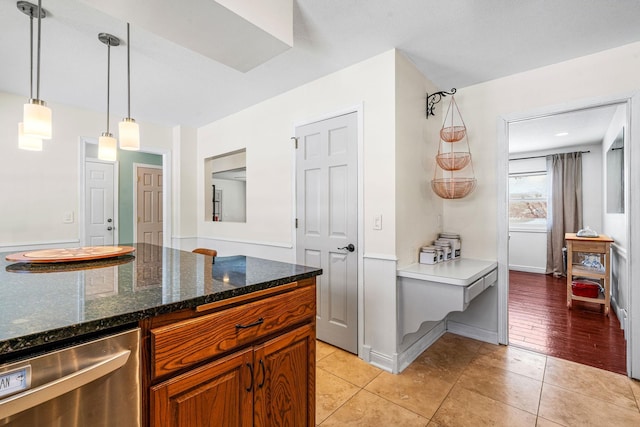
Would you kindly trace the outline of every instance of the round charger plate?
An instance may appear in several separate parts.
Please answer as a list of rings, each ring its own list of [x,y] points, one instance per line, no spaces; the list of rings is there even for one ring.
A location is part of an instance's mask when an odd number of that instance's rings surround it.
[[[54,263],[82,261],[117,257],[135,252],[135,248],[130,246],[87,246],[89,247],[66,248],[48,249],[16,253],[6,256],[6,260],[17,262],[44,263]]]

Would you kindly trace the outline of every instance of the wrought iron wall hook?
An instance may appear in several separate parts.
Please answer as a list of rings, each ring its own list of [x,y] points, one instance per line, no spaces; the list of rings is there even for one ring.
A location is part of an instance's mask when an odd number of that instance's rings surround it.
[[[452,88],[450,92],[445,91],[441,91],[434,93],[430,95],[427,92],[426,103],[426,118],[428,119],[429,116],[435,116],[434,109],[436,104],[441,101],[442,98],[448,95],[454,95],[456,92],[456,88]]]

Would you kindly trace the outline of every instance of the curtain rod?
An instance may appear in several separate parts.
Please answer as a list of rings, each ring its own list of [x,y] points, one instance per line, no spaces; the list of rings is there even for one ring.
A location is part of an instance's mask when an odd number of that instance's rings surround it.
[[[545,158],[550,155],[557,154],[568,154],[573,152],[567,152],[565,153],[554,153],[547,155],[543,155],[527,157],[517,158],[509,159],[509,161],[514,160],[522,160],[540,158]],[[580,151],[579,153],[583,154],[590,153],[590,151]]]

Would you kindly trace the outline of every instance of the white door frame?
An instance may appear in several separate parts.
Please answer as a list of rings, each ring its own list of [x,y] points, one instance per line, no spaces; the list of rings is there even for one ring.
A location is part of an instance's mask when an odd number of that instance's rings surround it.
[[[355,112],[357,116],[357,188],[358,195],[357,208],[357,231],[358,235],[357,244],[358,250],[357,269],[358,279],[357,302],[358,342],[357,347],[359,356],[363,355],[364,325],[364,275],[363,271],[364,237],[364,189],[363,158],[364,147],[363,130],[363,103],[355,105],[334,111],[320,116],[305,120],[294,122],[292,128],[292,135],[296,134],[296,128],[302,126]],[[292,199],[292,218],[297,218],[296,203],[296,177],[297,165],[295,147],[292,151],[292,193],[294,196]],[[296,263],[297,261],[297,246],[295,220],[293,224],[291,233],[293,245],[293,255]]]
[[[510,114],[498,118],[498,165],[497,190],[498,216],[497,220],[498,240],[498,339],[501,344],[508,344],[508,239],[509,235],[508,222],[508,172],[509,124],[520,121],[545,117],[561,113],[617,104],[627,104],[627,121],[626,126],[629,131],[629,143],[625,145],[625,150],[628,154],[628,170],[626,174],[629,183],[640,183],[640,91],[623,94],[569,102],[565,104],[550,106],[527,112]],[[640,185],[633,187],[635,197],[631,197],[630,184],[625,187],[628,206],[626,231],[628,244],[627,265],[627,282],[632,285],[636,279],[640,277],[640,221],[633,222],[632,218],[640,213]],[[627,375],[640,379],[640,286],[629,286],[629,301],[627,345]]]
[[[141,151],[146,153],[162,155],[163,183],[163,246],[172,248],[172,162],[171,151],[167,149],[152,147],[142,147]],[[84,245],[86,240],[85,222],[85,184],[84,182],[86,174],[85,166],[86,148],[86,143],[95,144],[99,143],[97,138],[85,137],[80,137],[79,140],[79,184],[78,192],[79,208],[78,223],[79,231],[80,245]],[[118,173],[113,173],[116,180],[116,185],[114,193],[114,208],[117,215],[117,201],[118,197],[117,182]]]

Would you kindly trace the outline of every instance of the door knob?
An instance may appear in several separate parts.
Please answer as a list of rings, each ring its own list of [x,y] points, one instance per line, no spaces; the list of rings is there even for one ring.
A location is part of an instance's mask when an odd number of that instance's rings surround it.
[[[108,218],[107,221],[107,222],[111,223],[112,222],[112,218]]]
[[[352,244],[348,244],[348,245],[344,247],[338,248],[340,250],[345,250],[345,249],[349,252],[354,252],[355,250],[355,246]]]
[[[110,227],[107,227],[108,232],[109,231],[113,230],[113,227],[109,226]]]

